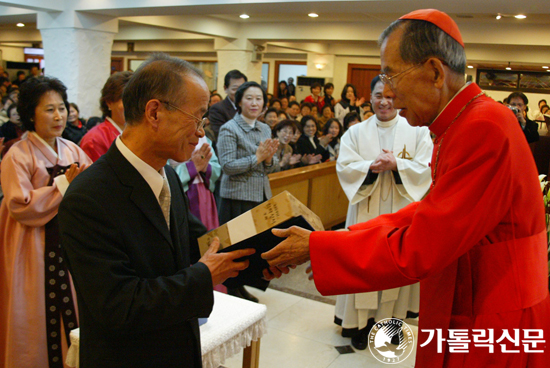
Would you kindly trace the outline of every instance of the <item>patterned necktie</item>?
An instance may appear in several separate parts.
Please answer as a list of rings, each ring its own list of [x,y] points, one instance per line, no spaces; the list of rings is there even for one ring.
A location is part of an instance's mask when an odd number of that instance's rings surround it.
[[[166,177],[163,177],[163,186],[159,196],[159,200],[162,211],[169,229],[170,229],[170,210],[171,200],[170,189]]]

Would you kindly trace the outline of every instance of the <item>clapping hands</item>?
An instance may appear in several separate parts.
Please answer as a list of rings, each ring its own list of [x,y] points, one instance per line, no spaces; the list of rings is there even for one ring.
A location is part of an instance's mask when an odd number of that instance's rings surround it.
[[[271,164],[272,158],[277,151],[279,147],[279,139],[267,139],[260,143],[257,149],[256,154],[258,164],[265,161],[267,164]]]
[[[316,164],[321,162],[322,158],[322,155],[318,154],[317,155],[311,154],[307,154],[302,156],[302,162],[306,165]]]
[[[87,165],[83,165],[79,167],[77,163],[73,163],[70,167],[65,173],[66,178],[69,183],[71,183],[74,179],[77,176],[87,168]]]
[[[197,172],[206,172],[210,160],[213,154],[212,153],[210,145],[205,142],[200,148],[192,153],[191,159],[195,166]]]
[[[296,154],[286,153],[282,158],[279,163],[281,167],[285,167],[288,165],[294,165],[300,162],[302,156],[300,154]]]

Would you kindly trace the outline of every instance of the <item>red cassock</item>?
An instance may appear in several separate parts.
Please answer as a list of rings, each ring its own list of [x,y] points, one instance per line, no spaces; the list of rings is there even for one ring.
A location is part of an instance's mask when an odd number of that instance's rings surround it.
[[[93,162],[97,161],[102,155],[106,153],[115,139],[120,135],[120,131],[114,125],[115,123],[106,119],[104,122],[94,127],[89,132],[85,134],[80,143],[80,146],[85,153],[91,158]]]
[[[437,137],[432,158],[432,176],[435,168],[435,184],[423,200],[409,205],[397,213],[380,216],[370,221],[352,226],[349,232],[313,232],[310,239],[311,262],[317,288],[324,295],[354,293],[394,288],[420,281],[421,289],[416,368],[457,367],[550,367],[550,299],[548,291],[547,245],[542,194],[533,157],[515,116],[504,106],[483,95],[475,97],[482,92],[476,84],[469,84],[451,101],[431,125],[430,129]],[[442,329],[443,339],[448,339],[449,329],[468,329],[470,341],[472,329],[494,329],[494,352],[490,353],[488,347],[477,347],[469,343],[469,354],[449,352],[449,344],[444,340],[440,354],[435,338],[422,348],[430,335],[426,330]],[[525,353],[524,329],[542,329],[545,342],[529,348],[545,353]],[[506,329],[512,336],[517,328],[522,341],[516,346],[507,339],[496,343]],[[506,350],[516,350],[520,353],[501,352],[505,343]]]

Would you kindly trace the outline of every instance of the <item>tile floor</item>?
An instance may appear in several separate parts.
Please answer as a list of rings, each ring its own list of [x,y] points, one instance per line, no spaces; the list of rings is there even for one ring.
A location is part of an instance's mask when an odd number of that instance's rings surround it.
[[[351,345],[351,339],[340,337],[340,327],[333,323],[334,311],[334,306],[271,289],[264,292],[253,289],[253,294],[257,296],[261,303],[267,306],[268,333],[261,339],[260,354],[260,368],[362,368],[387,368],[391,367],[402,368],[414,368],[415,350],[403,363],[390,365],[379,362],[373,357],[368,349],[349,354],[340,355],[334,346]],[[242,352],[227,360],[222,366],[228,368],[242,368]],[[417,327],[409,323],[417,338]]]

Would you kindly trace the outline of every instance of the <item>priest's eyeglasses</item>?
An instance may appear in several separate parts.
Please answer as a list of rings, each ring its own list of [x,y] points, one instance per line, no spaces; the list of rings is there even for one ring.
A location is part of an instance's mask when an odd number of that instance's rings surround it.
[[[392,82],[394,79],[407,73],[418,67],[422,66],[425,62],[424,62],[413,65],[413,66],[402,71],[392,76],[388,76],[387,74],[383,73],[379,75],[380,80],[385,84],[389,85],[389,86],[392,90],[394,87]]]
[[[189,113],[188,113],[172,104],[166,101],[160,100],[159,99],[160,102],[165,104],[170,107],[173,108],[194,119],[196,124],[196,130],[198,131],[204,128],[207,119],[206,117],[201,119],[200,119],[193,115]]]

